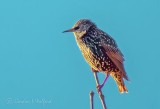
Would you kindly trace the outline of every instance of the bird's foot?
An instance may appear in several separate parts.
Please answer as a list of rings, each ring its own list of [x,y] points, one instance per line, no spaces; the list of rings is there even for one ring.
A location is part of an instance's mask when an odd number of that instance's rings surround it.
[[[97,88],[98,94],[100,92],[104,85],[104,84],[100,85],[99,85],[95,88]]]

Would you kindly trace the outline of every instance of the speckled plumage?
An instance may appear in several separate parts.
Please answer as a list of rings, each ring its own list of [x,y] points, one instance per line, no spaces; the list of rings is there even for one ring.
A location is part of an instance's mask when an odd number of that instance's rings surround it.
[[[123,55],[119,49],[114,39],[109,35],[98,28],[94,23],[89,20],[85,19],[81,19],[74,25],[72,29],[65,31],[68,32],[74,32],[75,38],[78,45],[85,59],[92,69],[92,71],[99,72],[103,72],[107,74],[109,74],[113,77],[117,84],[120,92],[128,92],[127,88],[125,86],[123,79],[124,77],[127,81],[128,79],[128,78],[125,71],[123,63],[124,59]]]

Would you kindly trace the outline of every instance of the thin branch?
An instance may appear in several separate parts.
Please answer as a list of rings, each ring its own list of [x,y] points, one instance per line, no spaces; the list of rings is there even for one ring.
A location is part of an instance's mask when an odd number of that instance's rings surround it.
[[[105,98],[100,88],[98,91],[97,89],[99,96],[99,97],[101,101],[103,108],[103,109],[107,109],[105,101],[104,97]],[[97,72],[94,72],[95,82],[96,80],[96,85],[97,87],[101,84],[99,84],[99,80],[97,74]]]
[[[94,93],[92,90],[90,93],[90,109],[94,109],[94,105],[93,101]]]

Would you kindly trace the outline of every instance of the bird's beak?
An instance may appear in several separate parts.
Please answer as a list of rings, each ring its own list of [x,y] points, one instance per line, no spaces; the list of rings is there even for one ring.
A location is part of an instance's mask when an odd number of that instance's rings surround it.
[[[63,31],[63,33],[68,32],[74,32],[75,30],[76,29],[72,28],[71,29]]]

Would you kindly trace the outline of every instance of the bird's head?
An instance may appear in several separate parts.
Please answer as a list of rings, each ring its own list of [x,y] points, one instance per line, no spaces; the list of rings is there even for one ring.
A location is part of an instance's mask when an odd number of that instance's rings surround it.
[[[96,25],[94,23],[87,19],[82,19],[78,21],[77,21],[74,26],[70,29],[63,32],[63,33],[66,32],[72,32],[78,36],[84,36],[82,35],[86,34],[87,31],[92,27],[96,27]]]

